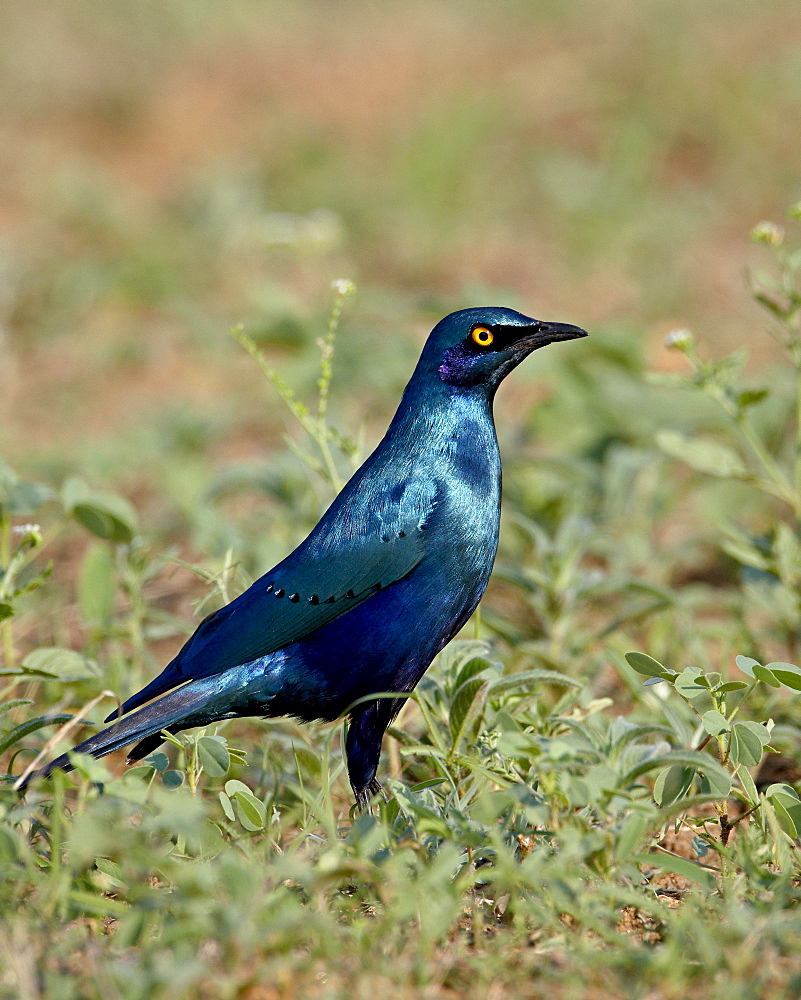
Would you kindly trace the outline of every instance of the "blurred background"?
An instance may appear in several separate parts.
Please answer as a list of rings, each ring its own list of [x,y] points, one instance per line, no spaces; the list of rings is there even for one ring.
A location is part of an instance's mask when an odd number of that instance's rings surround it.
[[[65,3],[31,1],[0,6],[0,450],[17,471],[55,485],[74,471],[134,501],[147,539],[178,544],[182,556],[221,559],[229,548],[252,575],[300,538],[328,498],[319,490],[304,501],[306,472],[280,441],[292,422],[253,361],[227,333],[239,323],[302,398],[313,398],[318,370],[316,339],[325,332],[335,278],[352,279],[359,292],[345,303],[335,359],[332,420],[375,445],[433,323],[451,309],[480,304],[510,304],[538,317],[581,324],[593,340],[537,355],[506,384],[497,404],[513,509],[543,514],[568,480],[531,484],[530,462],[554,454],[602,459],[612,443],[648,441],[665,411],[681,424],[681,406],[638,380],[644,368],[670,369],[683,362],[662,347],[668,330],[688,326],[712,351],[749,346],[753,371],[774,361],[766,320],[748,294],[743,272],[762,258],[747,236],[759,219],[780,218],[801,195],[801,28],[797,0],[678,2],[559,0],[440,4],[420,0],[199,4],[187,0]],[[57,576],[76,574],[86,540],[69,531],[58,543]]]
[[[0,0],[0,693],[0,865],[0,997],[243,997],[603,997],[697,998],[798,995],[799,797],[787,784],[756,816],[757,788],[801,780],[798,676],[801,647],[801,14],[800,0],[458,0]],[[61,773],[20,800],[10,785],[63,722],[100,719],[165,665],[200,620],[287,554],[315,522],[334,491],[308,460],[315,447],[280,396],[284,384],[316,415],[321,341],[340,305],[329,410],[338,477],[370,449],[379,441],[431,326],[453,308],[499,304],[587,328],[590,338],[538,351],[503,384],[495,407],[505,474],[499,558],[479,614],[436,660],[384,742],[380,779],[398,779],[378,818],[347,819],[352,802],[339,747],[341,726],[236,720],[194,733],[116,781],[123,761],[81,762],[78,790]],[[728,842],[731,774],[748,820]],[[273,370],[272,379],[230,332],[240,326]],[[655,869],[636,853],[668,833]],[[358,290],[340,301],[332,285],[345,278]],[[767,738],[780,753],[757,769]],[[648,687],[664,663],[671,683]]]

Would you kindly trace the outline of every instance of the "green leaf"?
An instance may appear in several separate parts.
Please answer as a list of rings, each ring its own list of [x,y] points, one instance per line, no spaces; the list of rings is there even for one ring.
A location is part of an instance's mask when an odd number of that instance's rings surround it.
[[[731,792],[731,788],[732,782],[730,773],[720,766],[718,770],[708,770],[701,774],[699,782],[699,790],[702,795],[709,795],[719,799],[723,799],[728,798]]]
[[[68,897],[71,904],[79,911],[99,916],[109,916],[119,918],[128,915],[131,911],[128,905],[103,895],[77,890],[71,890]]]
[[[648,817],[641,812],[633,812],[625,818],[615,849],[615,856],[618,862],[626,861],[642,841],[648,831]]]
[[[172,769],[167,769],[162,774],[162,781],[165,787],[169,789],[175,789],[183,785],[185,778],[183,771]]]
[[[498,665],[482,656],[476,656],[469,659],[462,666],[453,684],[453,691],[457,692],[462,685],[474,678],[490,669],[494,670],[498,670]]]
[[[13,616],[14,612],[13,606],[9,603],[5,602],[0,602],[0,621]]]
[[[118,495],[106,492],[93,492],[80,477],[70,477],[65,483],[62,489],[62,501],[66,512],[96,536],[117,543],[128,544],[137,532],[137,517],[136,512],[130,503]]]
[[[758,661],[750,657],[741,654],[736,656],[735,662],[739,669],[748,676],[754,678],[753,668],[759,665]]]
[[[737,394],[737,401],[739,406],[743,409],[754,405],[765,399],[769,394],[769,390],[764,389],[743,390]]]
[[[265,823],[265,805],[251,793],[247,794],[240,792],[233,796],[239,821],[246,830],[253,832],[263,830]]]
[[[643,675],[650,677],[662,678],[668,671],[661,663],[649,655],[641,652],[634,651],[625,654],[625,658],[628,664],[637,672]]]
[[[143,790],[155,774],[155,768],[149,765],[143,764],[130,767],[118,780],[139,785]]]
[[[695,769],[704,775],[710,782],[717,794],[724,798],[728,793],[731,786],[731,776],[722,765],[708,754],[702,752],[689,750],[673,750],[666,753],[657,755],[641,762],[620,778],[618,787],[625,788],[643,775],[658,768],[679,764],[686,765]]]
[[[789,785],[781,783],[769,786],[765,793],[773,805],[782,827],[788,835],[795,839],[801,836],[801,800],[795,790]]]
[[[705,731],[712,736],[717,736],[729,731],[730,727],[729,721],[719,711],[713,710],[705,712],[702,717],[702,721]]]
[[[750,806],[755,806],[759,801],[759,794],[751,774],[745,766],[740,766],[737,771],[736,776],[742,785],[743,791],[747,798]]]
[[[230,798],[225,791],[219,791],[219,798],[224,814],[231,822],[235,822],[235,812]]]
[[[660,772],[655,781],[654,788],[654,800],[661,806],[667,806],[683,798],[689,790],[697,771],[693,766],[673,765]]]
[[[537,669],[510,674],[493,681],[490,684],[489,694],[493,696],[499,694],[520,690],[528,692],[533,692],[537,684],[552,684],[556,686],[579,688],[582,686],[580,682],[560,672],[546,669]]]
[[[682,696],[691,701],[704,694],[708,693],[708,689],[703,672],[700,668],[692,666],[684,669],[678,676],[675,681],[675,688]]]
[[[25,705],[33,704],[33,701],[29,699],[16,699],[0,704],[0,714],[3,714]]]
[[[5,734],[0,739],[0,755],[26,736],[44,727],[54,725],[62,725],[74,717],[68,714],[64,714],[51,717],[39,717],[35,719],[26,721]]]
[[[629,860],[636,864],[660,869],[680,875],[685,878],[698,884],[707,891],[712,891],[717,887],[713,874],[690,860],[660,853],[634,855]]]
[[[53,497],[53,491],[48,487],[29,482],[21,478],[4,462],[0,459],[0,514],[5,508],[10,514],[19,515],[30,515],[36,513],[45,502]]]
[[[726,538],[722,541],[721,546],[725,552],[740,564],[765,572],[769,571],[771,563],[767,556],[754,544],[745,535],[728,530]]]
[[[770,728],[765,724],[752,721],[734,723],[743,727],[753,733],[760,741],[764,748],[770,743]]]
[[[97,664],[73,650],[56,647],[42,647],[31,652],[23,659],[21,666],[24,671],[49,679],[70,682],[100,677],[101,671]]]
[[[118,886],[126,888],[127,884],[123,877],[122,869],[120,865],[108,859],[99,856],[95,861],[95,866],[97,870],[104,874]]]
[[[732,725],[730,737],[730,758],[736,764],[742,764],[748,767],[757,766],[762,758],[763,748],[769,741],[769,734],[766,727],[760,724],[748,722],[743,723],[739,722]]]
[[[226,745],[219,739],[207,736],[199,737],[197,744],[199,760],[206,774],[212,778],[225,776],[230,767],[230,757]]]
[[[157,751],[145,758],[145,763],[153,767],[159,774],[163,774],[169,767],[169,757],[162,751]]]
[[[720,693],[727,693],[747,688],[748,686],[745,682],[737,681],[729,682],[720,685],[716,690]]]
[[[16,598],[34,591],[41,587],[51,574],[53,569],[53,563],[49,562],[39,573],[32,577],[28,577],[25,582],[15,587],[13,596]]]
[[[417,831],[421,834],[428,833],[438,837],[447,838],[452,837],[452,831],[441,815],[421,802],[402,782],[391,780],[387,783],[402,813],[415,824]]]
[[[780,682],[771,670],[767,667],[756,663],[753,667],[753,674],[754,678],[762,681],[774,688],[781,688],[781,683]]]
[[[801,669],[794,664],[780,661],[768,663],[766,669],[770,670],[773,675],[779,683],[795,691],[801,691]]]
[[[699,471],[715,476],[726,478],[747,478],[748,470],[740,456],[732,448],[710,439],[692,438],[673,431],[661,431],[656,434],[656,443],[667,454],[684,462]]]
[[[262,830],[265,824],[266,809],[264,803],[256,797],[244,783],[234,779],[225,783],[225,792],[234,803],[238,820],[243,827],[250,832],[256,832]]]
[[[451,749],[455,752],[463,739],[469,739],[477,726],[486,701],[487,694],[490,687],[490,681],[482,681],[480,677],[476,677],[465,683],[457,693],[450,707],[449,719],[452,743]]]

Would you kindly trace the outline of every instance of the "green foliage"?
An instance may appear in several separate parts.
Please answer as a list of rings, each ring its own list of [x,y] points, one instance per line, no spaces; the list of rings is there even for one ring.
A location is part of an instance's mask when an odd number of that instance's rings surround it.
[[[267,363],[254,341],[243,333],[241,328],[235,328],[231,334],[252,356],[298,423],[312,441],[318,454],[312,454],[289,438],[285,441],[305,465],[322,477],[335,495],[346,482],[339,474],[331,449],[331,444],[350,461],[351,471],[360,465],[360,448],[352,438],[330,426],[327,421],[329,389],[333,372],[333,357],[336,334],[345,298],[355,293],[355,285],[348,280],[340,279],[332,283],[334,299],[325,336],[316,340],[320,353],[320,372],[317,381],[318,398],[315,415],[302,403],[280,375]]]
[[[795,996],[801,979],[797,829],[799,570],[797,371],[799,206],[784,224],[759,223],[750,250],[730,237],[750,226],[752,207],[798,198],[798,0],[761,4],[425,3],[398,4],[54,4],[32,32],[30,4],[0,4],[3,126],[0,269],[0,569],[0,739],[6,747],[0,797],[0,997],[285,1000],[298,997],[647,998],[701,1000]],[[299,542],[390,414],[431,322],[458,306],[485,301],[580,323],[593,333],[577,350],[543,350],[506,383],[498,401],[505,481],[501,551],[480,618],[435,666],[388,736],[382,775],[390,800],[351,816],[338,728],[240,721],[180,736],[121,777],[119,761],[75,757],[76,774],[34,787],[21,802],[10,786],[51,739],[48,755],[86,735],[114,704],[156,673],[198,619],[229,599]],[[340,272],[359,276],[330,382],[329,279]],[[749,286],[781,346],[765,345],[757,310],[737,294],[737,273],[750,258]],[[289,445],[281,450],[272,392],[262,393],[261,360],[287,404]],[[241,321],[259,364],[222,332]],[[666,356],[657,333],[678,318],[697,332],[677,331]]]
[[[9,764],[0,792],[0,899],[10,936],[28,928],[27,954],[43,960],[46,995],[79,997],[98,981],[119,997],[194,995],[212,980],[235,996],[290,969],[293,988],[323,971],[341,990],[367,976],[377,953],[393,956],[395,983],[425,982],[446,954],[466,982],[518,955],[504,975],[518,990],[547,952],[578,954],[592,976],[609,961],[624,975],[635,965],[655,981],[692,956],[709,974],[727,968],[728,954],[743,954],[754,932],[784,955],[783,921],[795,921],[800,867],[801,799],[791,780],[762,779],[765,756],[798,751],[801,733],[794,724],[801,669],[792,662],[801,577],[795,492],[801,359],[794,337],[797,313],[786,313],[782,333],[793,375],[757,392],[741,387],[742,357],[704,363],[686,331],[670,339],[689,359],[693,373],[670,382],[693,397],[711,397],[725,417],[697,435],[669,425],[605,443],[548,460],[535,484],[526,465],[512,463],[507,487],[514,506],[484,621],[441,653],[386,736],[386,792],[364,816],[350,808],[339,726],[301,727],[283,719],[260,725],[226,724],[166,738],[165,747],[117,777],[117,766],[73,753],[74,772],[36,783],[22,800],[12,786],[37,757],[69,744],[115,687],[123,695],[156,663],[152,644],[180,634],[181,624],[151,596],[152,585],[169,565],[192,575],[204,592],[199,603],[228,601],[247,580],[230,546],[221,564],[195,565],[143,542],[130,504],[70,476],[60,491],[35,485],[3,468],[4,628],[48,594],[40,551],[71,524],[86,542],[74,585],[85,648],[49,641],[5,660],[0,746]],[[658,548],[651,535],[687,489],[702,494],[706,477],[755,492],[762,505],[732,504],[730,519],[705,542],[737,568],[725,584],[726,620],[719,615],[720,586],[670,584],[687,546]],[[356,445],[327,422],[335,333],[347,287],[340,286],[323,339],[315,405],[306,406],[242,333],[236,335],[286,403],[310,447],[291,439],[294,459],[332,491],[340,484],[339,460],[356,461]],[[689,465],[697,479],[682,488],[665,478],[666,459],[656,450]],[[301,480],[284,497],[287,519],[306,502]],[[789,303],[793,255],[781,259],[779,284]],[[76,948],[83,964],[65,977],[55,971]],[[631,392],[643,375],[629,365],[618,372]],[[772,404],[771,422],[752,421],[752,413]],[[701,426],[711,411],[687,407]],[[35,515],[45,527],[16,523]]]

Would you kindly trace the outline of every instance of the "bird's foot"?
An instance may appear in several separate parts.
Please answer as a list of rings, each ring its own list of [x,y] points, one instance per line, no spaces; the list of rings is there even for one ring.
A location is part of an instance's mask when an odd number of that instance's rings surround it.
[[[355,792],[357,810],[361,813],[367,811],[373,798],[379,794],[383,797],[384,801],[388,801],[388,796],[380,782],[374,777],[367,786]]]

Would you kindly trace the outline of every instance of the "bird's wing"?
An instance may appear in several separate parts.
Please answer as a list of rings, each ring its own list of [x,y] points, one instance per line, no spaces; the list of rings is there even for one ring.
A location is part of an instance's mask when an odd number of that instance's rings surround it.
[[[206,617],[166,669],[109,716],[106,722],[189,680],[219,674],[228,669],[265,656],[299,640],[369,599],[372,595],[411,574],[426,553],[426,522],[437,502],[437,486],[432,483],[417,483],[356,506],[345,515],[320,522],[328,530],[313,532],[299,548],[227,606]]]
[[[391,534],[357,540],[327,554],[280,564],[273,573],[263,577],[231,604],[207,618],[183,647],[173,664],[184,678],[197,678],[219,673],[229,668],[269,654],[300,639],[362,603],[378,591],[402,579],[414,570],[424,556],[424,529],[416,522]]]

